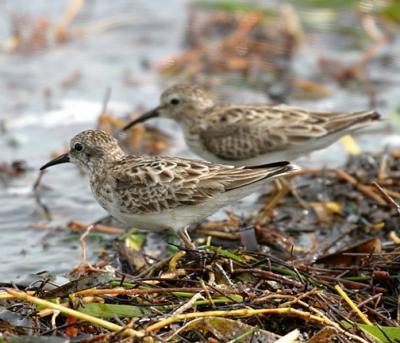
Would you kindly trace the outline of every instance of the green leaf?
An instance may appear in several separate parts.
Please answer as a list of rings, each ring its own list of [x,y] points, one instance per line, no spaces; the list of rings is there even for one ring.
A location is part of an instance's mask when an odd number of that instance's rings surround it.
[[[365,324],[359,324],[359,325],[363,330],[371,335],[381,342],[386,343],[396,342],[400,340],[400,327],[393,327],[379,326],[381,327],[367,325]]]
[[[365,332],[372,336],[377,342],[382,343],[387,343],[398,342],[400,339],[400,327],[395,327],[379,326],[363,324],[358,323],[357,325]],[[344,325],[350,328],[353,328],[353,326],[347,322],[343,322]]]
[[[288,275],[296,277],[298,276],[296,272],[292,270],[279,266],[275,265],[271,265],[271,270],[275,272],[277,272],[281,274]],[[266,266],[268,265],[263,265]]]
[[[190,298],[194,296],[195,294],[196,293],[186,292],[173,292],[170,294],[172,294],[179,297],[183,297]]]
[[[125,245],[131,249],[136,251],[140,251],[145,241],[146,237],[143,233],[138,232],[138,231],[133,229],[128,232],[128,233],[124,235],[124,239]]]
[[[219,247],[211,246],[206,246],[206,249],[214,251],[218,253],[223,256],[241,263],[246,263],[246,261],[241,257],[227,250],[223,249]]]
[[[111,281],[111,283],[112,286],[128,288],[133,288],[137,286],[137,285],[132,283],[126,282],[122,282],[122,284],[120,280],[115,280]]]
[[[142,307],[127,305],[109,304],[99,303],[89,303],[84,306],[80,306],[77,310],[81,312],[93,316],[101,318],[112,318],[116,316],[123,318],[138,317],[143,317],[151,314],[151,310],[145,307]]]
[[[229,341],[228,343],[232,343],[243,342],[245,338],[249,337],[250,336],[255,335],[253,334],[259,330],[259,327],[255,326],[237,337]]]

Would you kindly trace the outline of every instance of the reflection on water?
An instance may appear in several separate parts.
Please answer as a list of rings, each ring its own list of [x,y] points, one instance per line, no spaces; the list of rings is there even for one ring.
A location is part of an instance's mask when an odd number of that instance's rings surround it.
[[[31,52],[10,53],[3,49],[0,53],[0,120],[5,129],[0,135],[0,163],[26,159],[29,169],[25,175],[8,179],[5,184],[0,184],[0,230],[2,246],[0,272],[3,282],[19,275],[44,269],[59,272],[66,271],[79,262],[80,254],[79,240],[70,241],[67,233],[54,230],[41,230],[29,228],[32,223],[46,221],[39,213],[32,191],[32,185],[37,175],[37,168],[48,160],[50,153],[61,149],[76,132],[94,126],[101,109],[101,100],[107,87],[112,87],[112,98],[108,108],[115,114],[122,116],[138,106],[151,107],[157,103],[160,91],[160,79],[150,64],[181,51],[187,14],[187,1],[180,0],[170,1],[166,7],[164,1],[118,1],[89,1],[73,21],[72,28],[83,28],[93,33],[80,37],[75,37],[68,42]],[[346,15],[347,10],[341,10],[340,15],[330,8],[308,11],[301,5],[300,14],[305,28],[312,31],[308,44],[297,51],[298,57],[291,63],[295,75],[314,78],[318,65],[310,49],[318,49],[328,56],[351,62],[359,56],[355,42],[361,29],[356,27],[347,35],[348,39],[338,40],[337,32],[349,27],[350,14]],[[54,228],[71,220],[77,220],[88,224],[102,217],[106,214],[92,199],[86,179],[73,165],[65,165],[47,172],[43,179],[42,197],[55,217]],[[47,18],[47,25],[58,22],[68,1],[15,1],[1,4],[0,41],[2,47],[10,47],[8,39],[14,20],[27,24],[40,17]],[[378,61],[370,65],[368,73],[376,90],[379,109],[384,115],[395,110],[399,101],[398,81],[396,80],[400,67],[399,51],[395,49],[400,37],[395,37],[393,42],[382,50],[392,56],[390,69]],[[366,109],[369,100],[356,89],[341,89],[335,84],[330,84],[333,91],[329,96],[316,100],[292,100],[294,104],[321,110],[343,110]],[[346,158],[346,153],[341,144],[337,144],[302,161],[303,165],[322,164],[341,164]],[[375,132],[358,137],[362,148],[379,150],[382,144],[393,142],[388,133]],[[224,95],[227,100],[266,102],[265,96],[260,92],[241,91],[228,87]],[[154,124],[172,133],[177,140],[170,153],[190,157],[183,144],[181,134],[172,122],[162,121]]]

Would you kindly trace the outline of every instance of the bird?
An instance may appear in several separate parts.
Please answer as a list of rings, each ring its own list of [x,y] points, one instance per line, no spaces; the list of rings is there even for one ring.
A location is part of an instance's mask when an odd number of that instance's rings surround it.
[[[176,232],[188,248],[194,247],[187,232],[189,225],[200,222],[223,207],[257,191],[263,185],[276,178],[294,173],[300,168],[286,161],[248,167],[237,167],[210,163],[205,161],[164,156],[139,156],[126,154],[120,147],[117,140],[107,133],[99,130],[85,130],[71,138],[69,151],[43,165],[41,171],[58,164],[70,162],[80,167],[88,174],[91,191],[97,202],[113,217],[124,224],[148,231],[163,231],[170,230]]]
[[[239,166],[246,166],[257,165],[279,161],[293,161],[302,156],[327,147],[343,136],[380,120],[380,114],[374,110],[354,112],[319,112],[282,104],[278,105],[216,104],[214,100],[215,96],[196,85],[184,84],[177,84],[166,89],[161,95],[159,105],[126,125],[121,131],[125,131],[134,125],[155,117],[164,117],[172,119],[179,123],[183,129],[186,143],[192,152],[209,162]]]

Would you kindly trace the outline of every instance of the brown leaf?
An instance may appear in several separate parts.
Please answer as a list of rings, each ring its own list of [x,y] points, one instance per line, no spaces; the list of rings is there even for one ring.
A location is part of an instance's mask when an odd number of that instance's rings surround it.
[[[362,253],[366,254],[379,253],[381,250],[381,241],[377,238],[372,238],[344,249],[332,254],[321,257],[315,262],[320,263],[334,265],[359,265],[369,257],[367,256],[362,256],[348,255],[354,253]]]

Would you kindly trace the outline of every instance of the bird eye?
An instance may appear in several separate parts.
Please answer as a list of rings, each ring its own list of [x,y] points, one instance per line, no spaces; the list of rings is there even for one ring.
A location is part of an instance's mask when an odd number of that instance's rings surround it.
[[[178,100],[180,99],[174,98],[173,97],[170,101],[170,102],[172,105],[176,105],[179,104],[180,101]]]
[[[83,150],[83,145],[80,143],[76,143],[74,146],[74,150],[79,151]]]

